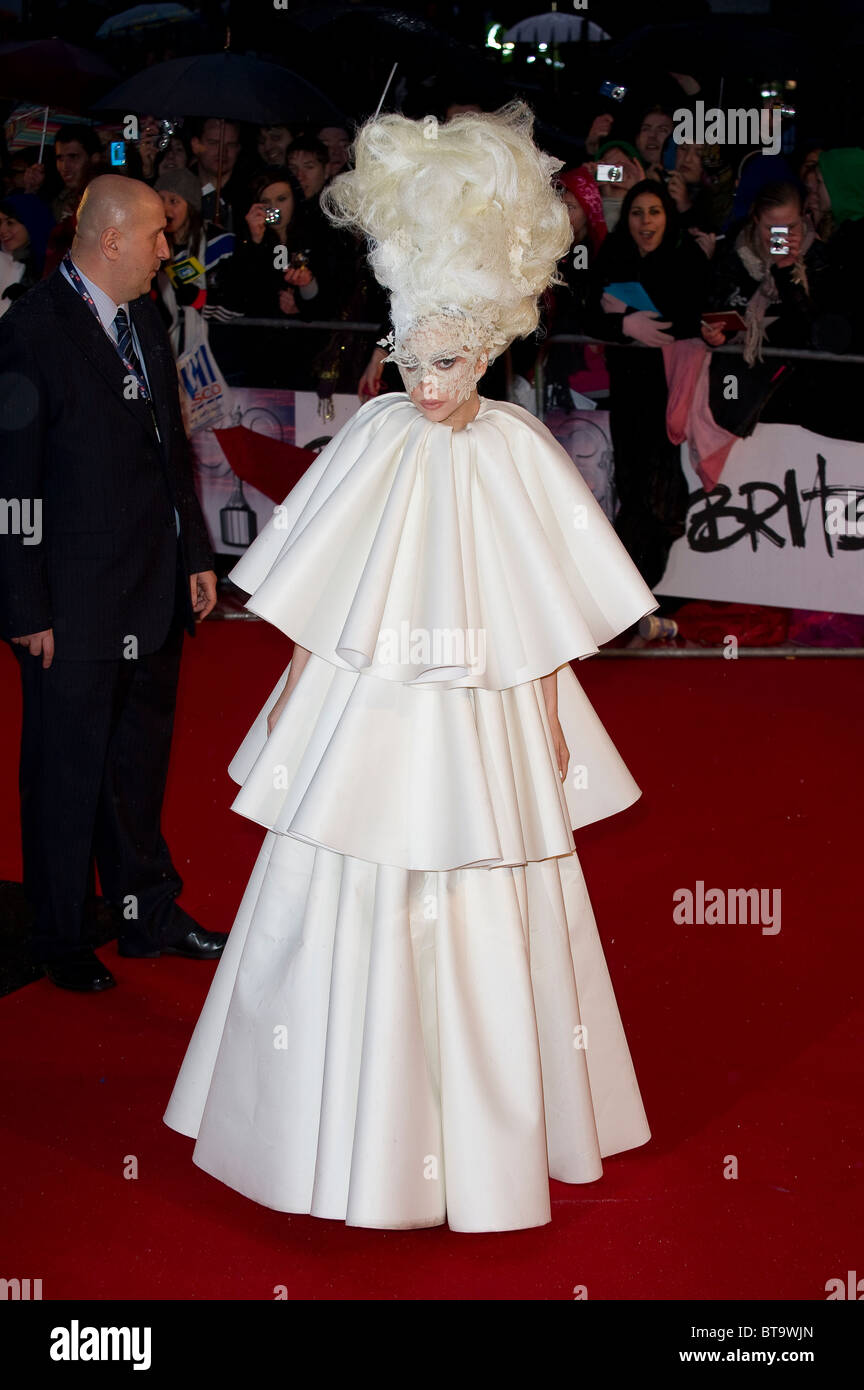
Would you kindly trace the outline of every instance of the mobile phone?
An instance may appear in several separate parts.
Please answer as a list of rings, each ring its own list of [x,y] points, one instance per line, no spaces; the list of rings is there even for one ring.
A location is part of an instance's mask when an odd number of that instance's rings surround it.
[[[265,223],[271,225],[279,224],[281,221],[281,211],[279,208],[269,207],[265,210],[264,217]]]
[[[621,183],[623,180],[623,175],[624,171],[623,166],[619,166],[604,164],[599,164],[596,170],[596,181],[600,182]]]
[[[770,254],[780,256],[786,256],[790,254],[789,233],[789,226],[772,226],[770,229]]]
[[[599,95],[618,102],[623,101],[626,95],[628,90],[626,86],[616,84],[610,81],[604,81],[599,90]]]
[[[126,150],[124,141],[115,141],[110,143],[110,163],[112,167],[125,167],[126,163]]]

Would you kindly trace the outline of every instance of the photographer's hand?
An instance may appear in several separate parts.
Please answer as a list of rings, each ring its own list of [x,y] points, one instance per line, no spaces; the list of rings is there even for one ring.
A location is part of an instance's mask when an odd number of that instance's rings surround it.
[[[260,244],[263,238],[266,225],[265,217],[266,207],[261,203],[255,203],[250,208],[245,217],[252,241],[256,244]]]
[[[286,283],[299,288],[307,286],[312,282],[313,276],[311,271],[308,266],[302,266],[294,268],[290,267],[283,272],[283,277]]]

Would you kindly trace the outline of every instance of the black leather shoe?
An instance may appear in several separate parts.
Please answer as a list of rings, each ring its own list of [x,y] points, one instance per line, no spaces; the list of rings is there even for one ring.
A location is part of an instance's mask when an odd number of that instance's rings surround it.
[[[212,931],[196,925],[188,930],[180,937],[161,948],[163,955],[179,955],[197,959],[212,960],[221,956],[228,937],[227,933]]]
[[[42,962],[42,967],[47,977],[58,987],[79,992],[100,992],[116,986],[116,980],[109,970],[103,965],[92,949],[81,948],[72,955],[56,960]]]
[[[207,930],[196,923],[167,944],[161,946],[147,945],[129,941],[118,941],[118,952],[122,957],[132,958],[153,959],[163,955],[179,955],[196,959],[213,960],[221,956],[228,934]]]

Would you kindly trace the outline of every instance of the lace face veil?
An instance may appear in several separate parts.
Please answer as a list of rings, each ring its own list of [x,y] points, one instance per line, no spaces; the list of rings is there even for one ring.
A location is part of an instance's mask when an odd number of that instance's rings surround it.
[[[430,400],[444,399],[462,402],[470,398],[487,365],[490,353],[490,326],[456,308],[446,308],[419,320],[397,336],[395,330],[381,343],[392,348],[387,360],[397,363],[406,391],[410,395],[421,385],[423,399]]]

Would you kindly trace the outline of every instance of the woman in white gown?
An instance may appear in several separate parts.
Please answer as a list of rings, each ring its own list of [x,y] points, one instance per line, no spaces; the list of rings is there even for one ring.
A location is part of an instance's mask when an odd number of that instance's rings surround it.
[[[520,1229],[550,1222],[549,1177],[579,1185],[602,1177],[602,1158],[644,1144],[651,1135],[571,832],[631,805],[641,794],[573,674],[569,661],[586,657],[658,605],[574,465],[544,426],[520,407],[481,398],[476,387],[490,358],[538,323],[537,300],[569,242],[569,222],[551,180],[559,164],[535,148],[528,108],[515,104],[491,116],[465,115],[443,125],[391,115],[367,123],[357,138],[356,169],[336,179],[322,201],[332,219],[368,235],[373,269],[391,294],[392,344],[407,389],[364,404],[323,450],[231,573],[254,611],[294,640],[293,658],[228,768],[240,788],[232,808],[266,827],[264,842],[170,1098],[165,1123],[195,1139],[194,1163],[239,1192],[271,1208],[380,1228]]]

